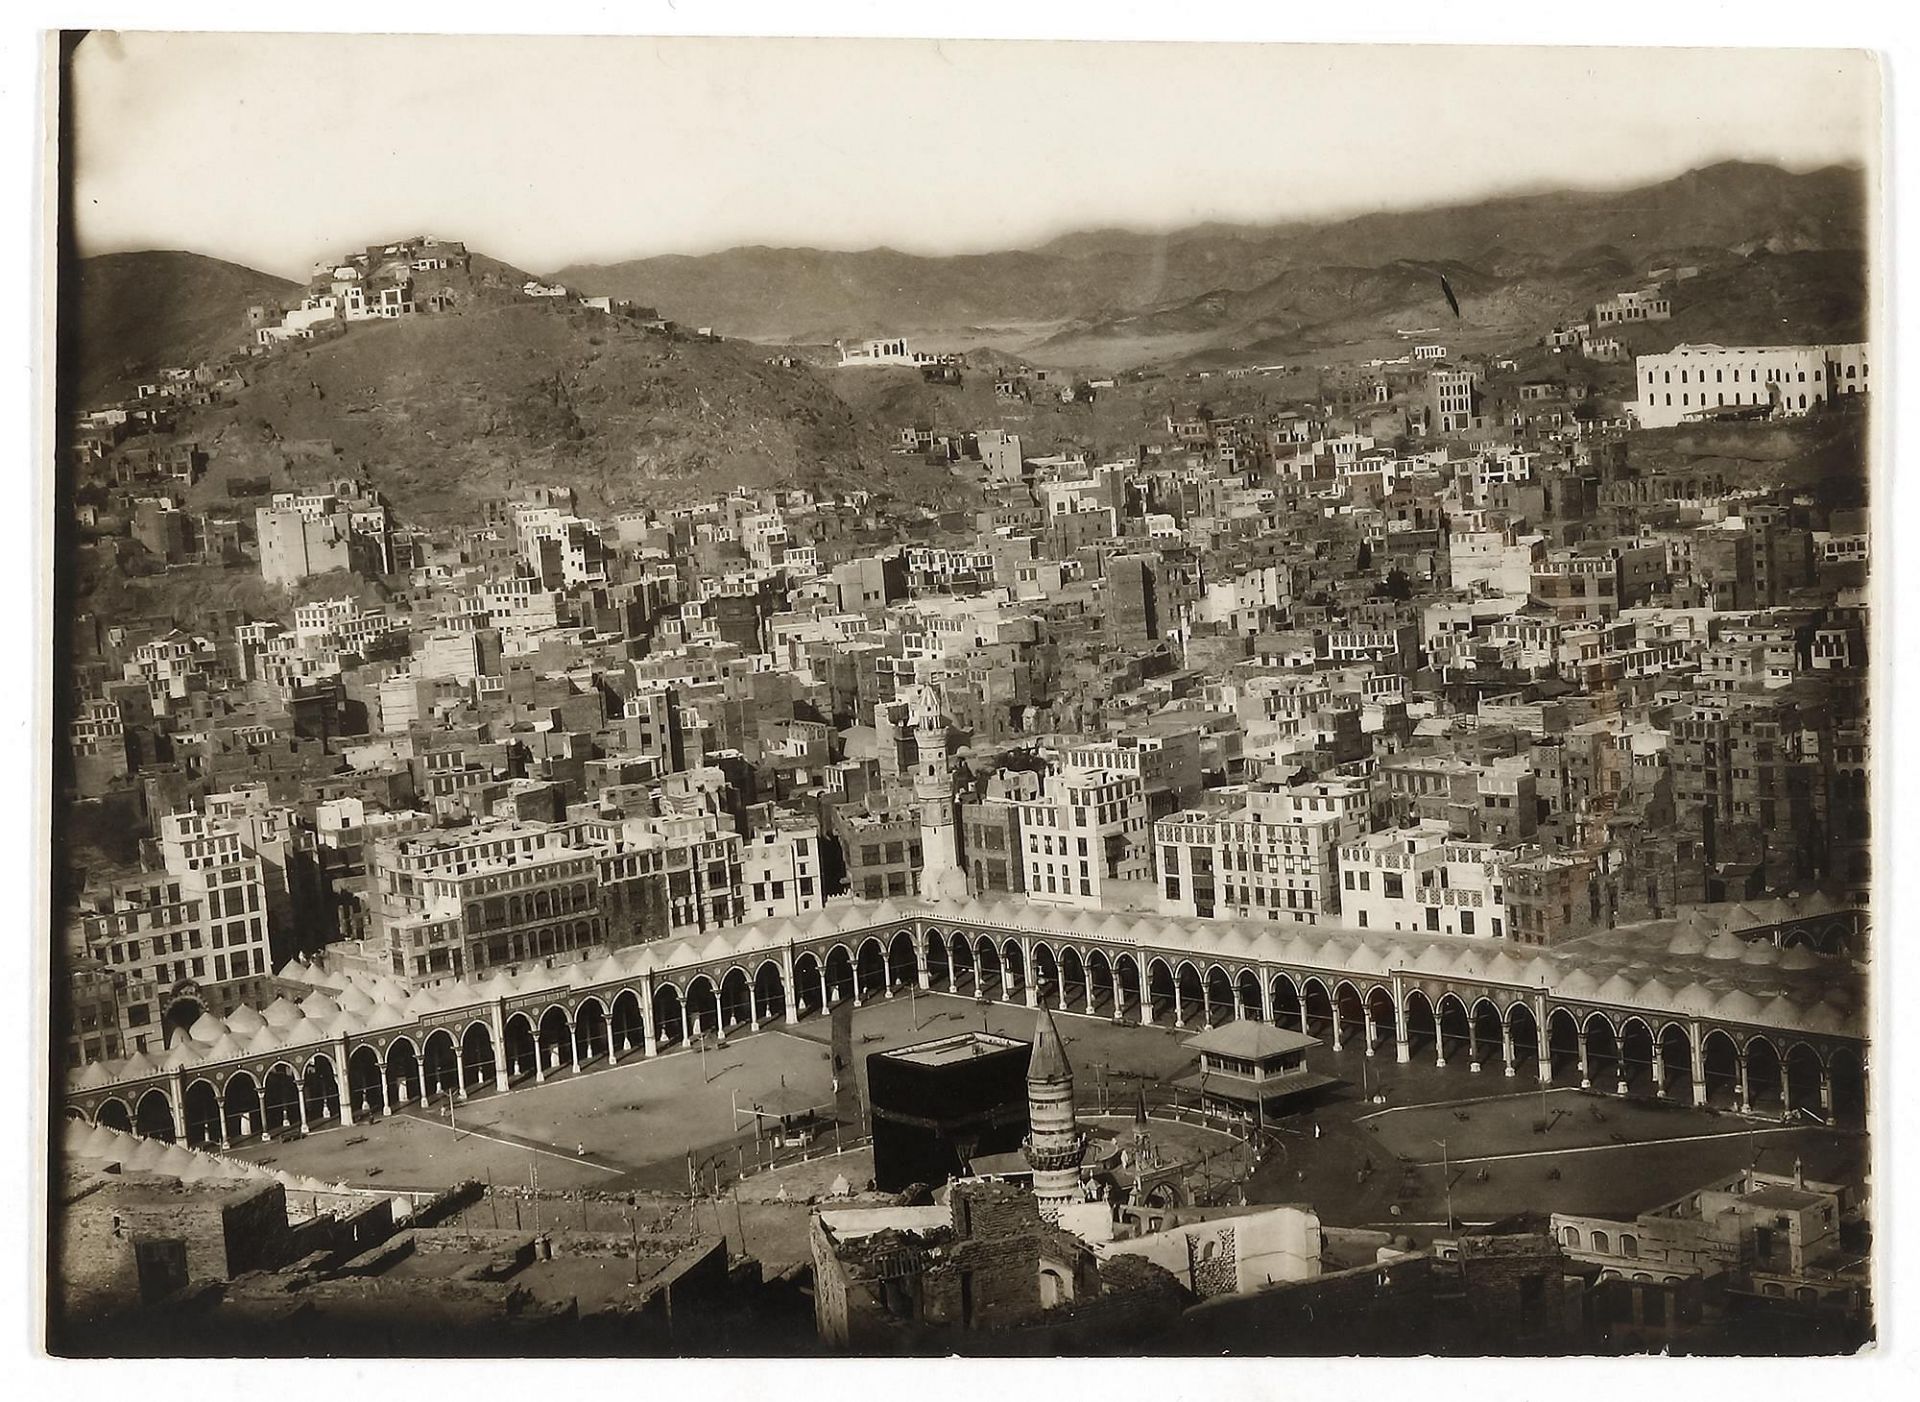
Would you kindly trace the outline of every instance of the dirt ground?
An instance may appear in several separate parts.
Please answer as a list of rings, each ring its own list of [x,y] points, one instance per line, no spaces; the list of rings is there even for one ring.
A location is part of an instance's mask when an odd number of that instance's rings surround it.
[[[1544,1097],[1549,1129],[1535,1133],[1544,1102],[1529,1069],[1512,1078],[1421,1058],[1399,1065],[1388,1042],[1370,1059],[1357,1047],[1313,1049],[1308,1064],[1339,1081],[1313,1104],[1271,1124],[1266,1156],[1245,1186],[1252,1201],[1310,1203],[1330,1224],[1383,1224],[1445,1220],[1448,1188],[1438,1141],[1444,1139],[1455,1216],[1482,1221],[1520,1211],[1638,1212],[1754,1160],[1789,1169],[1797,1153],[1814,1177],[1858,1177],[1865,1149],[1859,1138],[1559,1087]],[[457,1108],[453,1130],[439,1107],[237,1152],[327,1180],[399,1188],[438,1188],[466,1178],[567,1192],[686,1192],[688,1157],[744,1175],[736,1208],[729,1189],[699,1206],[716,1229],[790,1262],[805,1259],[805,1200],[825,1193],[839,1172],[858,1190],[871,1175],[870,1160],[857,1151],[767,1173],[753,1170],[765,1147],[756,1143],[752,1117],[735,1111],[760,1099],[827,1106],[832,1100],[829,1023],[813,1018],[733,1038],[725,1048],[641,1057],[470,1100]],[[1084,1115],[1110,1111],[1124,1131],[1143,1085],[1164,1084],[1194,1067],[1182,1033],[1057,1012]],[[876,1000],[854,1014],[856,1085],[864,1106],[866,1057],[878,1051],[974,1028],[1029,1038],[1036,1014],[1019,1004],[979,1004],[945,994]],[[1189,1133],[1155,1120],[1157,1136]],[[791,1201],[776,1201],[783,1180]]]

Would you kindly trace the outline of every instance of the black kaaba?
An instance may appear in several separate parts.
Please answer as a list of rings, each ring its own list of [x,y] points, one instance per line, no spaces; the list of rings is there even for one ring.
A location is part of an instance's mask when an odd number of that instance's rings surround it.
[[[973,1160],[1019,1150],[1028,1129],[1027,1070],[1031,1046],[1023,1040],[985,1033],[965,1033],[871,1054],[866,1062],[876,1187],[894,1193],[919,1182],[935,1188],[968,1171]]]

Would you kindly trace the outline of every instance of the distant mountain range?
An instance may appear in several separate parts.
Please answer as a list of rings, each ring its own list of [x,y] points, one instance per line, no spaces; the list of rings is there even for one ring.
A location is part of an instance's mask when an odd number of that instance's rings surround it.
[[[659,307],[663,314],[754,339],[810,342],[891,333],[1027,347],[1051,334],[1051,349],[1069,358],[1104,339],[1167,344],[1189,353],[1229,340],[1255,345],[1343,319],[1392,317],[1403,307],[1431,309],[1442,269],[1462,294],[1501,295],[1517,289],[1513,311],[1528,314],[1563,291],[1580,297],[1664,261],[1726,260],[1764,249],[1775,253],[1864,248],[1866,201],[1863,174],[1851,166],[1792,173],[1770,165],[1729,162],[1627,191],[1541,193],[1343,219],[1250,226],[1210,224],[1162,234],[1101,230],[1067,235],[1032,250],[930,258],[884,249],[854,252],[748,247],[695,257],[671,256],[563,268],[552,276],[584,291],[629,297]]]
[[[675,319],[740,335],[813,341],[887,330],[1068,365],[1239,363],[1339,346],[1401,355],[1411,334],[1470,349],[1519,345],[1664,262],[1697,264],[1699,276],[1672,284],[1674,320],[1632,328],[1630,350],[1659,350],[1678,340],[1854,340],[1865,334],[1864,197],[1860,172],[1835,168],[1797,176],[1768,166],[1723,165],[1621,195],[1544,194],[1438,209],[1255,229],[1207,226],[1161,236],[1103,230],[1064,237],[1035,250],[952,258],[758,249],[561,272],[569,287],[644,300]],[[899,425],[942,412],[913,373],[772,367],[754,346],[650,337],[579,306],[535,305],[510,294],[524,276],[475,252],[475,268],[501,289],[498,300],[453,315],[354,327],[343,337],[258,361],[238,402],[195,413],[182,430],[216,442],[231,470],[270,472],[288,462],[289,444],[313,441],[371,468],[406,509],[427,520],[475,490],[509,490],[552,469],[615,501],[641,480],[652,497],[699,494],[732,483],[864,481],[916,500],[939,498],[944,479],[923,478],[887,450]],[[105,402],[159,369],[233,354],[247,343],[246,306],[292,301],[296,283],[192,253],[145,251],[82,260],[61,350],[81,405]],[[1041,443],[1063,429],[1039,412],[1022,430]],[[1463,304],[1456,320],[1439,293],[1443,274]]]

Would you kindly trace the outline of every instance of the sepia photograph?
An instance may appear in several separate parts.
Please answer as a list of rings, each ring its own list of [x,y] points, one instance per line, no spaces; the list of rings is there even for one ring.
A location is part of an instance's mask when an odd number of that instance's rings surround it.
[[[35,1348],[58,1359],[1853,1357],[1886,1340],[1883,952],[1886,486],[1886,62],[1865,48],[1714,47],[72,29],[41,34],[46,110],[42,482],[45,849],[32,988],[45,1189]]]

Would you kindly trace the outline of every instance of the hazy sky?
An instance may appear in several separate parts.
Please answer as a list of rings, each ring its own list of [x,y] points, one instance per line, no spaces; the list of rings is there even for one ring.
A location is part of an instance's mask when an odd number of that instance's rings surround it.
[[[75,213],[82,252],[188,248],[297,278],[329,252],[416,232],[436,233],[539,273],[568,264],[756,243],[941,253],[1023,246],[1070,229],[1114,225],[1165,229],[1204,220],[1267,221],[1422,205],[1520,188],[1626,186],[1729,157],[1801,167],[1870,159],[1879,124],[1873,61],[1856,51],[1407,48],[812,40],[600,39],[98,34],[82,43],[75,65]]]

